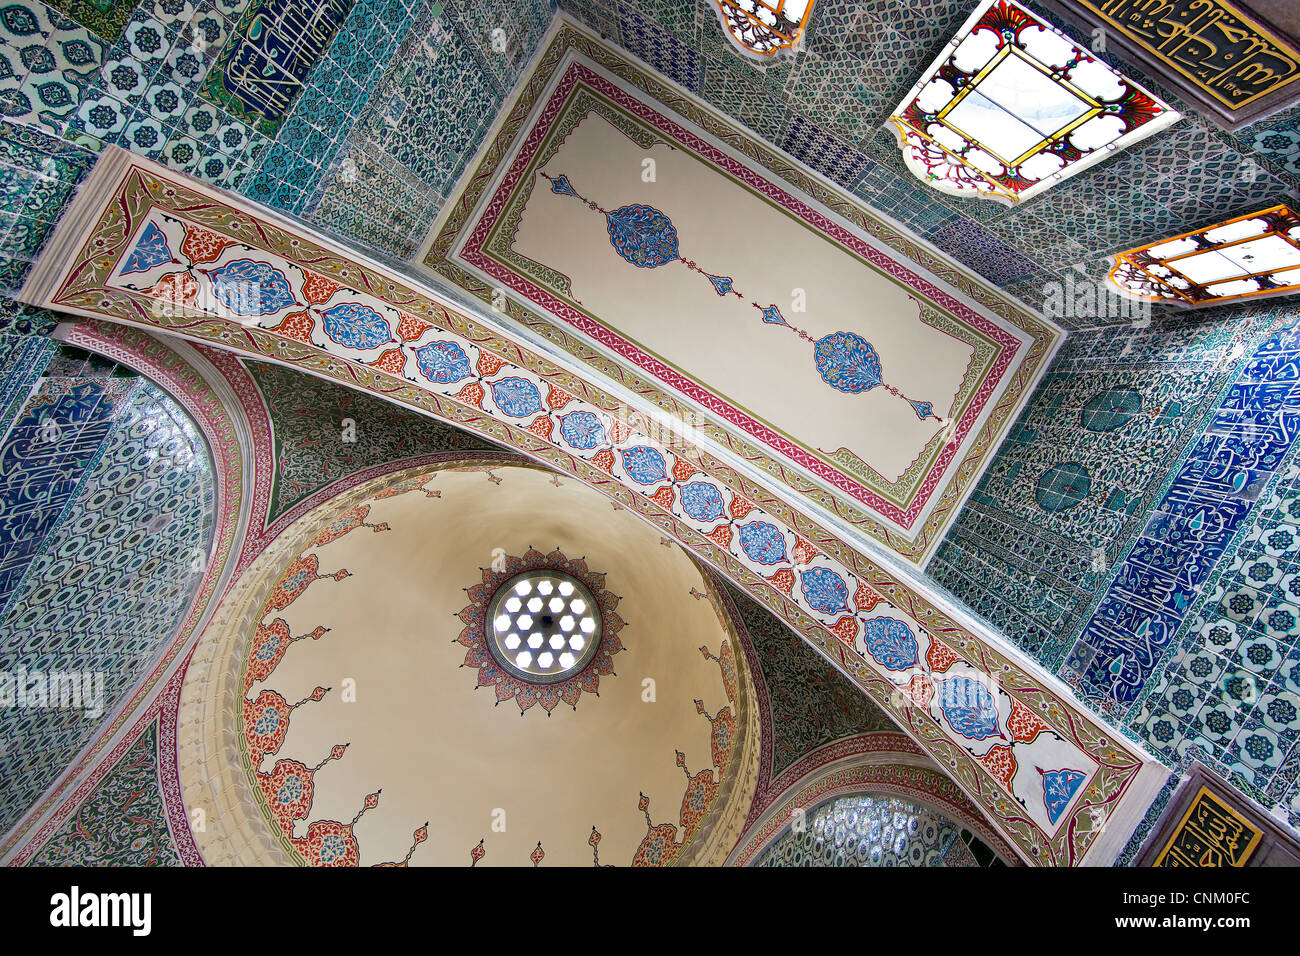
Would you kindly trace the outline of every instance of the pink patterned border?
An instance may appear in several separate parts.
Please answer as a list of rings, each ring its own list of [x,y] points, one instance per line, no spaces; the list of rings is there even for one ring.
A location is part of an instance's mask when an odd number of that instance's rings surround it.
[[[491,276],[693,401],[718,414],[793,463],[824,480],[905,529],[913,527],[994,391],[1025,343],[886,254],[749,168],[579,63],[572,63],[518,150],[514,161],[458,254],[464,262]],[[997,358],[926,478],[905,510],[894,504],[662,362],[529,279],[514,272],[484,252],[483,245],[520,182],[527,165],[537,153],[574,88],[582,82],[790,212],[834,242],[845,247],[977,329],[1000,345]]]

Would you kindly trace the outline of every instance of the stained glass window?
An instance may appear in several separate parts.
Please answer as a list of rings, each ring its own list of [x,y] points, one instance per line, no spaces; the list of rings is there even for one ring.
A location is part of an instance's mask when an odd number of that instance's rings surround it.
[[[1109,278],[1125,293],[1138,298],[1192,306],[1210,304],[1238,298],[1271,296],[1300,291],[1300,217],[1286,205],[1280,205],[1118,254]]]
[[[814,0],[714,0],[716,10],[722,22],[726,34],[742,53],[752,57],[767,58],[784,49],[794,50],[802,37]]]
[[[906,163],[912,172],[941,191],[957,195],[982,196],[1008,204],[1023,201],[1178,120],[1180,114],[1011,0],[984,0],[890,117]]]

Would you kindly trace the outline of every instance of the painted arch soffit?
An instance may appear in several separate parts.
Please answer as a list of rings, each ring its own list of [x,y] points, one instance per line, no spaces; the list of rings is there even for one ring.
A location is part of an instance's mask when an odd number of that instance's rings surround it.
[[[735,462],[919,566],[925,563],[1061,340],[1061,331],[955,265],[695,99],[564,20],[447,205],[421,263],[524,327],[527,335],[583,363],[637,403],[649,402]]]
[[[1110,860],[1126,820],[1143,811],[1160,767],[1077,705],[1066,690],[825,528],[699,447],[686,442],[658,443],[648,423],[594,382],[559,368],[514,337],[306,230],[118,149],[104,154],[21,294],[30,304],[162,331],[282,364],[372,392],[496,442],[587,483],[671,536],[783,619],[879,704],[997,825],[1026,861],[1064,865]]]

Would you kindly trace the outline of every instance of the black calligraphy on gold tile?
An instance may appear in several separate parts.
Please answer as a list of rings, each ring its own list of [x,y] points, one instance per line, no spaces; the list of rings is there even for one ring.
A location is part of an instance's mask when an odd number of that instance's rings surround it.
[[[1079,0],[1079,4],[1094,13],[1105,24],[1115,28],[1154,58],[1176,71],[1202,94],[1215,100],[1232,113],[1300,79],[1300,50],[1224,0]]]
[[[1153,865],[1157,867],[1239,867],[1244,865],[1261,840],[1262,831],[1213,795],[1208,788],[1201,787],[1172,836]]]

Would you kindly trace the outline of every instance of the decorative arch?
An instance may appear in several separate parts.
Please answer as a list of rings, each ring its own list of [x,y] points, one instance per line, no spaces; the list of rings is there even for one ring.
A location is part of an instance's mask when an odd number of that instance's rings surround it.
[[[107,150],[53,238],[22,294],[26,301],[94,317],[160,329],[365,389],[481,435],[582,480],[670,535],[779,615],[880,705],[889,708],[905,731],[980,805],[1027,861],[1059,865],[1108,862],[1120,848],[1126,820],[1140,816],[1166,772],[1094,717],[1030,663],[839,536],[718,458],[675,434],[662,439],[663,428],[595,383],[555,365],[487,315],[470,316],[448,301],[297,226],[120,150]],[[685,483],[712,483],[724,508],[692,513],[677,491]],[[575,432],[563,424],[581,412],[600,425]],[[952,687],[977,705],[958,708]]]

